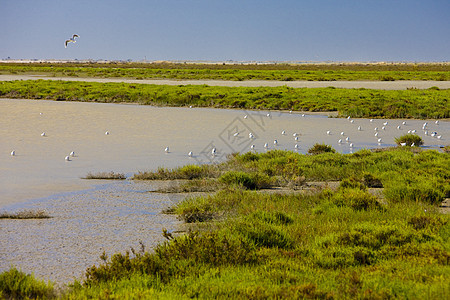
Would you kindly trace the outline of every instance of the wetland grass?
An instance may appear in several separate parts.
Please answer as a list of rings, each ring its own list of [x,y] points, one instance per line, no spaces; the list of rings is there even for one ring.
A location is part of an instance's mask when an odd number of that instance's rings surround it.
[[[3,212],[0,212],[0,219],[45,219],[50,218],[52,217],[48,215],[48,213],[42,210],[24,210],[13,213]]]
[[[93,173],[89,172],[85,177],[82,177],[82,179],[93,179],[112,180],[122,180],[126,179],[126,178],[125,174],[121,173],[116,173],[112,171],[108,172],[101,172]]]
[[[10,98],[43,99],[62,101],[102,102],[113,103],[133,103],[146,105],[167,106],[188,106],[222,108],[273,110],[286,110],[320,112],[338,112],[341,117],[345,116],[375,118],[450,118],[450,106],[448,102],[450,95],[450,90],[443,89],[411,90],[382,90],[360,89],[320,88],[261,87],[227,87],[198,85],[176,86],[116,83],[77,82],[63,81],[30,80],[20,81],[0,82],[0,97]]]
[[[276,150],[263,153],[230,154],[227,161],[219,165],[183,168],[193,174],[191,181],[216,180],[225,186],[214,194],[188,198],[167,210],[183,219],[193,230],[175,237],[166,230],[163,234],[167,241],[158,245],[152,252],[134,250],[109,256],[103,253],[101,263],[87,269],[84,280],[73,284],[63,297],[71,299],[130,298],[200,298],[205,299],[228,298],[259,299],[384,299],[391,298],[414,299],[445,299],[450,297],[448,286],[450,267],[450,216],[440,213],[439,202],[450,195],[450,158],[448,154],[430,150],[415,152],[409,146],[375,152],[363,150],[351,154],[327,153],[304,155],[293,152]],[[339,180],[341,185],[335,190],[324,188],[308,194],[285,193],[281,194],[264,193],[241,188],[256,174],[264,174],[271,178],[280,178],[302,180]],[[189,176],[179,169],[156,171],[158,179]],[[369,187],[382,185],[384,190],[383,201],[369,192]]]

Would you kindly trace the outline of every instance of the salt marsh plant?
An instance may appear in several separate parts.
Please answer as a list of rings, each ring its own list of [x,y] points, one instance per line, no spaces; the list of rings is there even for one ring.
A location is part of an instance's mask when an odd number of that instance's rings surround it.
[[[108,172],[101,172],[93,173],[89,172],[85,177],[82,177],[82,179],[95,179],[114,180],[121,180],[126,179],[126,178],[125,174],[121,173],[116,173],[112,171]]]
[[[13,213],[5,212],[0,212],[0,219],[44,219],[51,218],[46,211],[42,210],[24,210]]]
[[[415,146],[417,147],[423,145],[423,141],[421,137],[415,134],[406,134],[394,139],[396,140],[395,141],[398,146]]]

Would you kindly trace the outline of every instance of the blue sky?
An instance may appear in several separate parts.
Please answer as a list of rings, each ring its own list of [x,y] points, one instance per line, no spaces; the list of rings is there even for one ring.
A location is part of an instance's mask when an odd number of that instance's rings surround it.
[[[146,60],[275,61],[450,61],[450,0],[397,0],[314,0],[308,1],[280,0],[276,1],[258,0],[130,0],[126,1],[110,0],[101,1],[31,0],[0,0],[0,60],[9,57],[16,59],[77,59]],[[81,35],[76,44],[64,48],[64,41],[75,33]]]

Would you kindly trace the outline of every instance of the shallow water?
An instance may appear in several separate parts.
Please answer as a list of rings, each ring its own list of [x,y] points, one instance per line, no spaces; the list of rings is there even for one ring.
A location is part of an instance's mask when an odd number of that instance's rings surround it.
[[[207,163],[222,161],[229,152],[247,152],[254,143],[256,151],[266,151],[263,144],[268,143],[269,149],[287,149],[304,153],[316,142],[330,144],[339,152],[346,153],[360,149],[394,146],[394,138],[414,129],[424,139],[426,147],[435,148],[448,144],[450,133],[450,122],[441,121],[437,126],[433,120],[428,120],[428,132],[436,131],[443,138],[439,140],[423,133],[421,120],[407,120],[400,131],[396,127],[404,120],[380,120],[355,119],[353,123],[346,119],[329,118],[323,115],[299,114],[218,109],[154,107],[148,106],[47,101],[41,100],[22,100],[0,99],[0,209],[32,199],[47,197],[60,192],[88,189],[93,183],[79,178],[90,172],[110,171],[126,173],[129,177],[135,171],[155,169],[160,166],[172,167],[193,163]],[[72,150],[77,155],[68,162],[65,158]],[[379,127],[380,145],[375,136],[374,127]],[[211,150],[214,146],[217,150],[216,155],[212,157]],[[256,137],[252,140],[247,137],[250,131]],[[298,142],[294,140],[293,133],[299,133]],[[187,156],[188,151],[193,151],[194,157]],[[169,153],[165,153],[164,148],[169,146]],[[386,130],[380,129],[386,121]],[[14,149],[16,156],[9,155]],[[273,145],[276,138],[279,145]],[[297,142],[299,149],[293,148]],[[362,127],[361,131],[356,130],[358,126]],[[45,137],[40,136],[42,132],[46,133]],[[286,135],[280,134],[285,129]],[[351,141],[345,142],[347,136]],[[340,145],[338,139],[344,140]]]

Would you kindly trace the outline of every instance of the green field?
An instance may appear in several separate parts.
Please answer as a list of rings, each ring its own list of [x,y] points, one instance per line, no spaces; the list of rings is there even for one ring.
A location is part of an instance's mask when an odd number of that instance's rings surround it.
[[[337,111],[340,116],[375,118],[414,118],[418,119],[433,118],[450,118],[450,90],[441,90],[437,88],[432,88],[425,90],[384,90],[325,88],[256,87],[224,87],[201,85],[176,86],[118,83],[98,83],[40,80],[30,80],[28,81],[8,81],[0,82],[0,97],[9,98],[40,99],[47,99],[61,101],[76,101],[122,103],[122,102],[162,106],[187,106],[223,108],[277,110],[309,111],[314,112]]]
[[[448,299],[450,295],[449,281],[450,267],[450,229],[449,216],[441,213],[438,206],[443,199],[450,196],[450,157],[448,153],[404,147],[375,152],[364,150],[351,154],[325,153],[314,155],[306,155],[285,151],[270,151],[266,153],[233,155],[225,162],[219,165],[181,167],[173,170],[161,169],[154,172],[138,173],[135,177],[156,179],[183,178],[198,185],[203,180],[220,182],[217,193],[202,197],[190,198],[168,209],[165,213],[175,213],[190,226],[190,230],[181,236],[165,231],[166,242],[147,253],[144,241],[126,253],[110,255],[99,253],[104,263],[87,269],[85,281],[74,283],[58,297],[69,299],[186,299],[190,298],[211,299],[268,299]],[[0,290],[4,296],[56,297],[54,286],[37,280],[13,269],[0,275]],[[282,186],[286,189],[284,194],[256,190],[264,187]],[[316,181],[332,183],[339,180],[337,188],[313,187]]]
[[[230,80],[236,81],[249,80],[267,80],[290,81],[298,80],[317,81],[338,81],[342,80],[351,81],[358,80],[381,81],[410,80],[425,80],[450,81],[450,64],[444,64],[193,64],[171,63],[111,63],[107,64],[93,63],[0,63],[0,74],[33,74],[51,76],[96,77],[104,78],[117,77],[140,79],[188,79],[195,80],[199,79]]]

